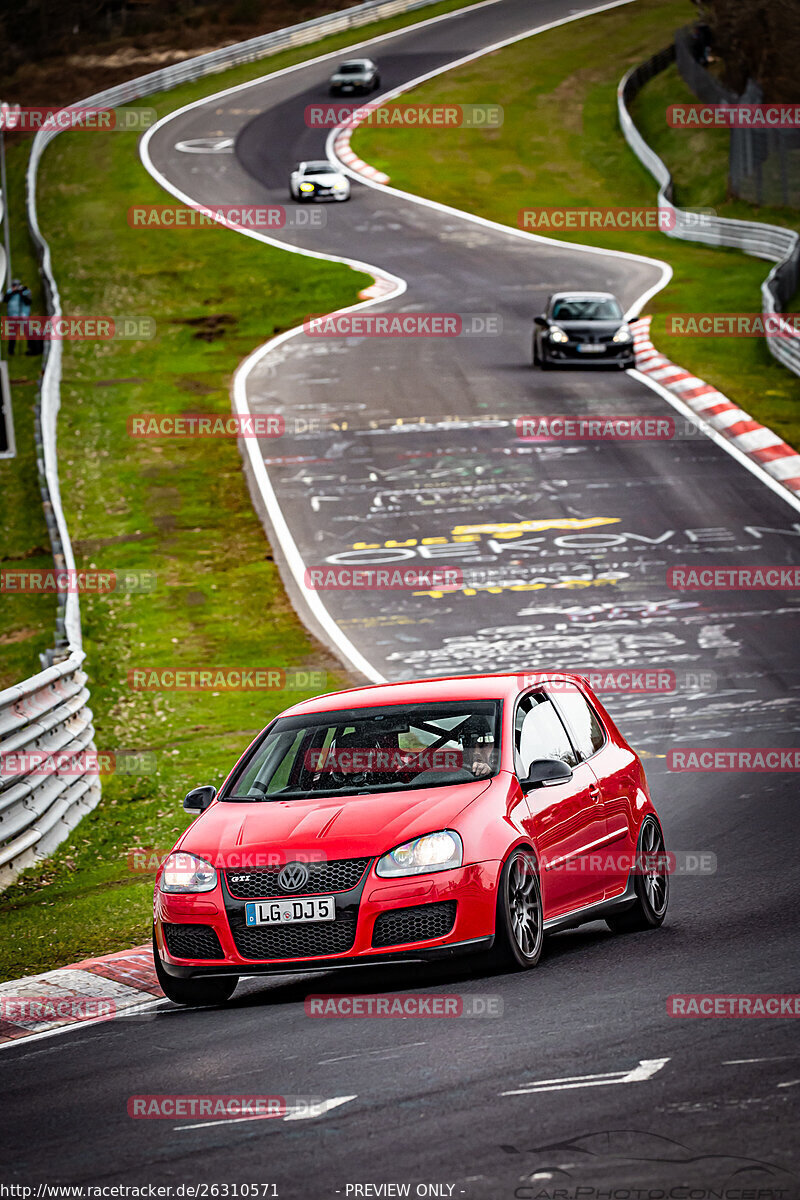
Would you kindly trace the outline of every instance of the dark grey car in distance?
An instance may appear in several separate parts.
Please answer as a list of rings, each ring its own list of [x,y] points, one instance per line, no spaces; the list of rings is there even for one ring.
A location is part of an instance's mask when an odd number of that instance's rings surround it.
[[[544,313],[534,318],[532,344],[533,365],[544,369],[558,365],[611,365],[623,370],[635,366],[632,332],[617,298],[608,292],[558,292],[550,296]]]
[[[347,60],[339,65],[329,81],[329,87],[331,95],[353,94],[357,92],[366,93],[377,89],[380,85],[380,74],[376,63],[369,58]]]

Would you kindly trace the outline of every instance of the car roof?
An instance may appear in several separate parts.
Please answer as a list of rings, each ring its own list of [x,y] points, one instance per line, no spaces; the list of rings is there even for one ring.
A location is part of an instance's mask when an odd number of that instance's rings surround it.
[[[519,693],[536,684],[550,680],[582,682],[581,676],[563,672],[520,668],[519,672],[477,674],[369,685],[326,694],[299,703],[286,710],[282,715],[300,715],[333,711],[349,708],[371,707],[387,705],[468,700],[514,699]]]
[[[339,67],[346,66],[352,66],[356,65],[361,66],[370,66],[374,65],[372,60],[368,58],[360,58],[356,59],[348,59],[339,64]]]
[[[334,164],[333,164],[328,160],[311,160],[309,161],[304,161],[299,164],[300,168],[304,168],[313,170],[318,169],[321,167],[329,167],[335,170]]]
[[[550,302],[562,299],[612,299],[619,303],[618,299],[613,293],[605,291],[576,291],[553,292],[549,298]]]

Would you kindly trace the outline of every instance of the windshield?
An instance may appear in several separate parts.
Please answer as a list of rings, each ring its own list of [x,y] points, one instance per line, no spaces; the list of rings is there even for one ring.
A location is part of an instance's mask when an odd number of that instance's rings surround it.
[[[339,66],[338,73],[343,75],[360,74],[366,70],[366,65],[362,63],[346,63]]]
[[[305,163],[304,174],[335,174],[336,170],[332,165],[326,162],[317,162],[315,163]]]
[[[622,312],[617,301],[612,298],[566,298],[555,302],[552,315],[554,319],[565,321],[576,320],[609,320],[622,319]]]
[[[368,709],[353,709],[278,719],[219,798],[223,800],[277,801],[312,796],[340,796],[466,783],[496,774],[499,763],[500,700],[386,706]]]

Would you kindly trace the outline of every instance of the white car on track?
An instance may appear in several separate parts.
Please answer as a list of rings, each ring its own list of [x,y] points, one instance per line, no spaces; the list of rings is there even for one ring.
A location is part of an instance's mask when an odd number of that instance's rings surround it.
[[[290,198],[301,201],[324,199],[343,201],[350,199],[350,183],[347,177],[328,161],[308,161],[298,163],[290,174]]]
[[[380,87],[380,74],[377,64],[369,58],[349,60],[341,63],[329,81],[330,95],[344,95],[358,93],[367,93]]]

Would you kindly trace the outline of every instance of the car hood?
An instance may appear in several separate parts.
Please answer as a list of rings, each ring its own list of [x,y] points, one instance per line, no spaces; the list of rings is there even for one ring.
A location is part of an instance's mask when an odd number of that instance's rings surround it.
[[[306,173],[299,178],[299,183],[308,182],[317,183],[330,186],[340,183],[345,182],[345,176],[339,173],[332,174],[328,173],[312,174]]]
[[[584,321],[562,321],[557,319],[550,322],[561,328],[572,337],[603,338],[612,337],[624,325],[624,321],[617,319],[608,321],[604,320]]]
[[[179,843],[180,849],[200,856],[223,868],[229,860],[233,867],[241,866],[245,853],[261,859],[261,865],[276,866],[302,855],[323,856],[329,859],[381,855],[409,838],[451,826],[458,814],[489,788],[492,779],[435,788],[331,798],[318,798],[265,802],[216,802],[194,821]]]
[[[341,74],[337,72],[331,77],[331,81],[340,82],[364,82],[370,75],[372,71],[365,70],[356,74],[352,73]]]

